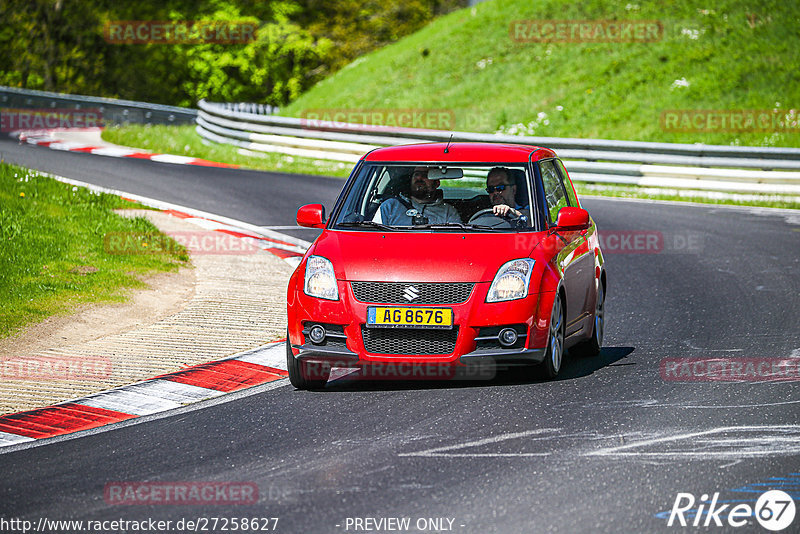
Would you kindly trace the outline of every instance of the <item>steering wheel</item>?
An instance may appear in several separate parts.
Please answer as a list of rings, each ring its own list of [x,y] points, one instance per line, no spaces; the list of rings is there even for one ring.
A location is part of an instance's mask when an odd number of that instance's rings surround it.
[[[495,227],[512,226],[511,221],[517,220],[520,216],[510,211],[506,216],[499,216],[495,215],[492,207],[480,210],[471,216],[468,222],[470,224],[476,223],[480,220],[479,224]]]

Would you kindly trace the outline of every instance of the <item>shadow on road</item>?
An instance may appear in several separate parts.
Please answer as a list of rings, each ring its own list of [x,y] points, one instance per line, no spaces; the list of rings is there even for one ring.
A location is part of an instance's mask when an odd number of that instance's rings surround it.
[[[544,383],[551,381],[542,377],[541,370],[537,367],[514,367],[503,369],[464,370],[445,380],[420,378],[396,379],[390,376],[383,378],[364,377],[362,371],[357,370],[339,378],[331,379],[321,392],[414,390],[489,387],[511,385]],[[621,362],[630,354],[634,352],[635,347],[604,347],[598,356],[589,358],[566,357],[559,375],[554,381],[572,380],[588,376],[605,367],[635,365],[635,362]]]

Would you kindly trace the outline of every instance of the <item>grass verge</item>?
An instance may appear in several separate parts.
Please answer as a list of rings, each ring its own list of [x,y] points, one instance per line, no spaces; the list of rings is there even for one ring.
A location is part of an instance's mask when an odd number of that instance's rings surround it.
[[[62,183],[25,168],[0,162],[0,292],[0,338],[7,337],[26,325],[40,321],[51,315],[70,311],[79,303],[120,302],[126,299],[123,289],[145,287],[139,276],[155,271],[173,271],[189,262],[187,251],[175,243],[171,243],[170,252],[147,254],[113,254],[106,251],[104,236],[111,233],[162,234],[145,218],[127,218],[114,214],[113,209],[140,207],[115,195],[101,194]]]

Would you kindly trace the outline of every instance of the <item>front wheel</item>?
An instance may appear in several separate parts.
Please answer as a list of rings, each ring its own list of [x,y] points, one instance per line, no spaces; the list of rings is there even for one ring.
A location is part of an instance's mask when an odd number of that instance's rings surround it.
[[[563,361],[564,343],[565,328],[563,308],[560,297],[557,294],[553,303],[551,314],[548,338],[548,342],[545,359],[541,365],[542,372],[545,378],[551,379],[556,377],[560,370]]]
[[[322,389],[325,385],[329,377],[331,368],[328,364],[313,362],[306,362],[296,359],[292,351],[290,339],[287,331],[286,347],[287,355],[287,366],[290,382],[297,389],[307,390]]]

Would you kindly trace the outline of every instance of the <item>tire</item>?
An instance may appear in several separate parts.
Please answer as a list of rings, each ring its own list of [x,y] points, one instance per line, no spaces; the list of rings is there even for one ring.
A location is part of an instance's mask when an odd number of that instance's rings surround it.
[[[564,347],[565,325],[563,307],[560,296],[556,295],[551,313],[550,323],[548,337],[548,341],[545,358],[541,366],[541,372],[544,378],[549,379],[555,378],[558,374],[562,366],[564,354]]]
[[[290,382],[297,389],[306,390],[323,389],[327,381],[331,370],[330,366],[313,362],[310,364],[297,359],[292,352],[290,339],[287,331],[286,347],[287,355],[287,366]]]
[[[570,351],[574,355],[582,357],[594,357],[600,354],[602,346],[604,333],[604,308],[605,292],[602,280],[599,285],[594,317],[592,336],[589,340],[583,342],[573,347]]]

